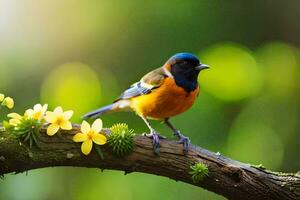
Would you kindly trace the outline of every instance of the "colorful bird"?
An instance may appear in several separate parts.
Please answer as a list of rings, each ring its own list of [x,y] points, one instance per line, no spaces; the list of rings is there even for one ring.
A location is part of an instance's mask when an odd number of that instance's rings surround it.
[[[171,57],[163,66],[152,71],[143,76],[140,81],[135,83],[122,93],[120,97],[111,104],[86,114],[82,118],[95,118],[103,114],[124,111],[133,111],[142,118],[150,130],[150,133],[145,135],[153,140],[153,144],[154,152],[159,156],[160,148],[159,140],[166,137],[160,135],[157,131],[152,128],[148,120],[151,119],[164,121],[167,126],[173,131],[174,135],[179,138],[178,143],[182,144],[185,155],[188,151],[190,139],[184,135],[172,125],[169,118],[184,112],[192,106],[200,91],[197,79],[200,71],[209,68],[209,66],[201,63],[197,57],[189,53],[178,53]]]

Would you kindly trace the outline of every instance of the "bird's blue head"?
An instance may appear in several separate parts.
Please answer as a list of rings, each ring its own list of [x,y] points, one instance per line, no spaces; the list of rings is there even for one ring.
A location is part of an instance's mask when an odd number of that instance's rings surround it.
[[[198,77],[200,71],[209,68],[209,66],[201,63],[199,59],[194,55],[189,53],[178,53],[173,56],[167,61],[165,65],[166,67],[171,73],[174,77],[176,84],[184,88],[185,90],[190,91],[194,90],[197,87],[198,83],[197,81]]]

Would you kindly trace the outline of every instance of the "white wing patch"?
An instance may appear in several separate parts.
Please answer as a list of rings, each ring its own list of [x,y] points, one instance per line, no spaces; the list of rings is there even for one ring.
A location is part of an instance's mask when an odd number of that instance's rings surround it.
[[[151,85],[147,84],[145,88],[143,85],[142,87],[142,82],[138,82],[136,83],[131,86],[126,90],[122,93],[118,100],[123,99],[129,99],[133,97],[142,95],[150,93],[152,88],[154,87],[152,85],[151,89],[147,88],[146,87],[151,87],[149,86]]]
[[[128,88],[128,89],[124,91],[121,95],[115,102],[120,100],[123,99],[130,99],[130,98],[151,93],[153,89],[158,88],[161,84],[164,78],[167,77],[172,77],[172,75],[169,71],[164,68],[166,67],[162,67],[154,70],[145,75],[140,81],[135,83]]]
[[[140,86],[142,87],[150,90],[154,88],[155,86],[152,85],[144,82],[142,79],[140,82]]]
[[[129,107],[130,107],[130,101],[128,100],[122,100],[117,103],[118,108],[123,109]]]

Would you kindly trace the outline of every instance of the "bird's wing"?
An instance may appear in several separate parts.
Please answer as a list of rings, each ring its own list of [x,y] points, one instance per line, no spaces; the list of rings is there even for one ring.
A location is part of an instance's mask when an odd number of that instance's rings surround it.
[[[134,97],[151,93],[152,90],[158,88],[161,84],[164,78],[167,76],[163,68],[159,68],[150,72],[143,77],[140,81],[135,83],[128,88],[128,89],[124,91],[116,101],[120,100],[121,99],[129,99],[133,97]]]

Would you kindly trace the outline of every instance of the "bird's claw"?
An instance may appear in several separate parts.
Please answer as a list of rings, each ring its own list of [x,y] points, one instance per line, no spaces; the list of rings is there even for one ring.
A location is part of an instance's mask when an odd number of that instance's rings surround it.
[[[189,137],[187,137],[180,133],[180,131],[178,131],[173,134],[179,138],[180,139],[176,142],[179,144],[182,144],[183,146],[183,152],[185,156],[188,152],[189,150],[190,141]]]
[[[149,138],[153,139],[152,140],[154,152],[157,155],[161,154],[160,153],[160,139],[165,139],[167,138],[161,135],[155,131],[151,131],[151,133],[147,134],[143,134]]]

